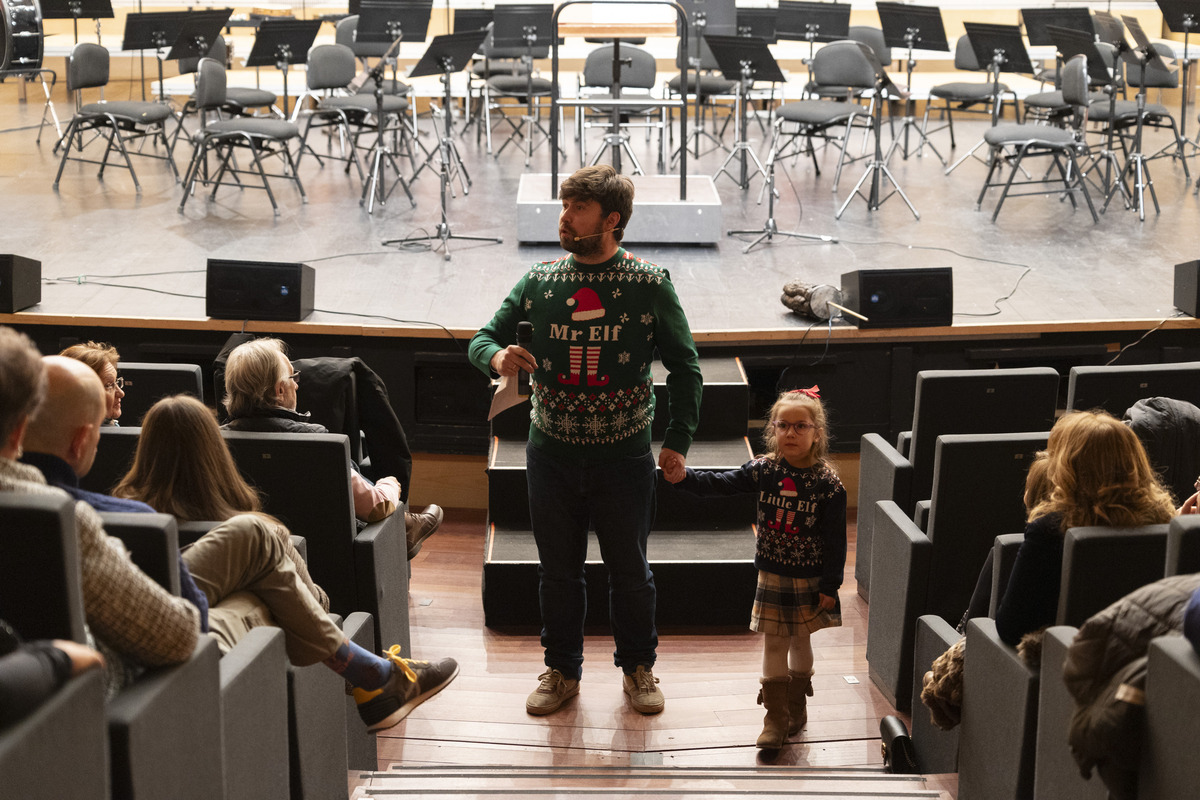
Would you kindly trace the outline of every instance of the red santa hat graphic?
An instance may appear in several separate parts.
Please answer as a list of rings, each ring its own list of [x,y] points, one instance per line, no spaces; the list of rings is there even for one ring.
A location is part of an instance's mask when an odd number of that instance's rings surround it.
[[[780,495],[784,497],[796,497],[798,494],[794,482],[791,478],[785,478],[779,483],[780,489]]]
[[[566,305],[573,308],[572,317],[573,321],[586,321],[602,317],[606,313],[595,290],[586,287],[580,289],[566,301]]]

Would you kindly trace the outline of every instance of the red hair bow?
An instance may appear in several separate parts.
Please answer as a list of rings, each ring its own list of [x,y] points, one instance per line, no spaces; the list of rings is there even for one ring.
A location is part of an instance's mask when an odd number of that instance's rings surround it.
[[[801,388],[790,390],[788,394],[795,393],[802,394],[814,399],[820,399],[819,390],[819,386],[815,385],[809,388]]]

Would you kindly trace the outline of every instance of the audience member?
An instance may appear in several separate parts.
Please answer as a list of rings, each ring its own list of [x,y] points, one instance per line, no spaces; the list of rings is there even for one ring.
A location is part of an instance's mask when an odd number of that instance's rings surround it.
[[[308,421],[307,415],[297,411],[299,373],[293,371],[282,341],[274,338],[261,338],[238,345],[229,355],[224,373],[226,392],[223,402],[231,420],[225,427],[237,431],[312,433],[327,433],[326,427]],[[351,477],[356,517],[371,523],[389,516],[401,502],[403,488],[394,476],[386,476],[373,484],[354,470]],[[418,553],[423,542],[439,528],[443,517],[443,510],[437,505],[430,505],[420,512],[406,512],[407,550],[410,559]]]
[[[1024,635],[1055,623],[1060,589],[1064,531],[1070,528],[1084,526],[1128,527],[1168,522],[1176,511],[1170,494],[1160,483],[1137,436],[1119,420],[1102,411],[1073,412],[1059,419],[1049,434],[1047,449],[1047,478],[1051,486],[1050,493],[1030,511],[1024,538],[996,616],[997,634],[1008,644],[1015,647]]]
[[[70,640],[39,640],[25,643],[8,624],[0,619],[0,728],[22,719],[65,684],[69,679],[89,669],[103,666],[104,662],[100,653],[89,647]]]
[[[95,371],[101,380],[107,400],[103,425],[116,426],[122,413],[121,401],[124,396],[124,379],[118,375],[119,352],[111,344],[88,341],[64,349],[59,355],[82,362]]]
[[[413,708],[443,688],[457,675],[458,666],[451,658],[433,664],[399,657],[399,646],[392,646],[381,658],[348,641],[322,608],[316,591],[301,578],[302,561],[294,555],[286,528],[265,514],[240,514],[216,526],[187,549],[182,557],[209,605],[210,632],[225,653],[252,627],[275,624],[284,630],[287,655],[298,667],[321,662],[342,675],[353,688],[360,715],[371,731],[389,727],[403,719]],[[36,376],[48,390],[52,407],[63,412],[78,409],[79,418],[64,424],[39,414],[25,415],[19,426],[22,437],[27,429],[35,430],[34,439],[65,461],[71,457],[71,440],[93,441],[82,446],[79,464],[91,464],[99,437],[86,432],[93,413],[87,402],[72,403],[57,396],[95,385],[96,377],[84,369],[72,369],[70,361],[51,359],[48,371],[55,375],[52,381]],[[122,549],[121,562],[138,585],[155,584],[129,563]],[[85,612],[92,621],[86,591],[91,562],[84,552]],[[192,638],[189,656],[200,627],[195,616],[190,616]],[[136,604],[124,609],[125,617],[138,616]],[[216,432],[215,418],[209,416],[211,431]],[[4,348],[0,346],[0,361],[6,361]],[[80,502],[77,511],[92,509]],[[96,518],[96,531],[104,535]],[[190,609],[188,603],[170,598]]]
[[[199,611],[183,598],[173,597],[133,565],[120,542],[105,535],[99,515],[86,503],[76,502],[75,519],[79,545],[83,602],[88,627],[106,658],[110,691],[116,691],[128,677],[124,666],[156,667],[185,662],[193,653],[200,634]],[[61,489],[49,487],[39,469],[18,462],[26,430],[45,394],[47,381],[41,357],[28,337],[0,325],[0,490],[20,494],[65,496]]]

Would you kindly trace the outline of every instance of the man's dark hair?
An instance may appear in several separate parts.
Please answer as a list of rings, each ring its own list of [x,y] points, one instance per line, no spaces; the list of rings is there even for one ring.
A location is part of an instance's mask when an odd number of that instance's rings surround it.
[[[46,378],[41,355],[29,337],[11,328],[0,326],[0,447],[5,446],[10,435],[24,419],[34,413],[44,397],[46,389]]]
[[[626,176],[620,174],[610,165],[603,164],[581,168],[562,182],[559,193],[561,199],[588,201],[593,200],[599,203],[602,213],[606,217],[614,211],[620,214],[620,218],[613,234],[616,241],[621,241],[633,209],[634,189],[633,182]]]

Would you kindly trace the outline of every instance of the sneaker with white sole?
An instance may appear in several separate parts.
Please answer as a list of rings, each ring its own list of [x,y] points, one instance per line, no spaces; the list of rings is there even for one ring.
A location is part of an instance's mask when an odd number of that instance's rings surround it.
[[[537,689],[528,696],[526,706],[527,713],[535,715],[545,715],[555,712],[569,699],[578,694],[580,681],[566,678],[558,669],[548,669],[539,676],[540,683]]]
[[[658,714],[665,708],[665,697],[658,687],[659,679],[654,676],[651,669],[644,665],[638,665],[633,674],[624,674],[623,679],[624,691],[628,695],[630,703],[634,709],[643,714]]]
[[[377,731],[392,727],[401,721],[416,707],[440,691],[456,677],[459,671],[458,663],[450,657],[434,662],[413,660],[399,657],[400,645],[394,645],[382,654],[393,666],[392,675],[382,688],[374,690],[354,688],[352,692],[360,717],[370,731]]]

